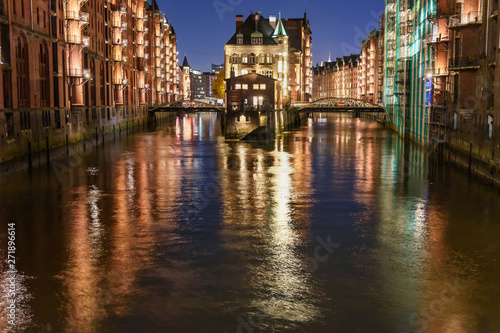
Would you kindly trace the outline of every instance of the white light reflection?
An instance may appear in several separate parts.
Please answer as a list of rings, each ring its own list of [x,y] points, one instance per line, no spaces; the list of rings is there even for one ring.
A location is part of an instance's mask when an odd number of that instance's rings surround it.
[[[100,219],[100,210],[98,206],[98,203],[102,195],[102,191],[95,185],[90,185],[88,191],[88,199],[90,218],[90,223],[89,227],[90,231],[90,240],[93,246],[92,247],[93,251],[99,252],[102,247],[103,228]]]
[[[294,170],[290,162],[291,156],[287,153],[276,153],[276,166],[270,168],[271,184],[274,212],[270,218],[269,261],[265,268],[265,280],[269,284],[265,290],[263,299],[258,300],[256,306],[263,312],[265,317],[296,322],[306,322],[319,315],[318,309],[311,303],[309,281],[303,273],[304,269],[302,260],[296,254],[296,246],[300,241],[300,237],[294,229],[291,204],[294,198],[292,177]]]

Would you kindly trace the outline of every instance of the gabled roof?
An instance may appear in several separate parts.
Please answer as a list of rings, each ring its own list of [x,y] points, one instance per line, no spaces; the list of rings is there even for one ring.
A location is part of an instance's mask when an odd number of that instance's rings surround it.
[[[182,67],[190,67],[186,56],[185,55]]]
[[[227,43],[231,45],[237,45],[237,35],[240,34],[243,36],[243,45],[251,45],[251,37],[256,31],[255,16],[259,15],[259,18],[257,26],[257,32],[262,33],[263,37],[263,45],[277,45],[277,43],[273,40],[272,36],[274,32],[273,28],[268,21],[268,20],[258,14],[250,14],[244,23],[240,26],[238,30]]]

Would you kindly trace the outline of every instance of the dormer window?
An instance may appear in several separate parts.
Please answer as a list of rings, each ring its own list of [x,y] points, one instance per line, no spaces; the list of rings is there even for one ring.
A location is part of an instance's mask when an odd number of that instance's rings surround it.
[[[237,44],[243,44],[243,37],[237,37]]]
[[[257,45],[261,45],[263,42],[263,38],[261,37],[256,37],[252,38],[252,44]]]

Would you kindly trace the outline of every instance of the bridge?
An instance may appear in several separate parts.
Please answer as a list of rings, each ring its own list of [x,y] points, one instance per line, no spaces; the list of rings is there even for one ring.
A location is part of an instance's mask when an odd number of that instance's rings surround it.
[[[382,106],[368,102],[363,100],[348,98],[324,98],[316,101],[312,103],[296,105],[295,108],[298,112],[353,112],[351,113],[370,112],[377,113],[386,112]]]
[[[188,112],[225,112],[225,107],[217,106],[198,101],[185,100],[183,101],[178,101],[172,102],[165,104],[159,105],[149,109],[149,111],[153,113],[160,112],[177,112],[181,111]]]

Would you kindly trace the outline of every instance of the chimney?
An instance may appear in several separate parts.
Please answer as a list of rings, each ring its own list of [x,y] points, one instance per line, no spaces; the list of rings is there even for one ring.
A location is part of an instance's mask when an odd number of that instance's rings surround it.
[[[243,15],[236,15],[236,31],[238,34],[240,26],[243,24]]]
[[[254,18],[255,20],[255,31],[258,31],[258,24],[260,17],[260,15],[259,14],[255,14]]]
[[[269,22],[270,24],[273,28],[274,30],[276,27],[276,16],[274,15],[270,15],[269,18]]]

